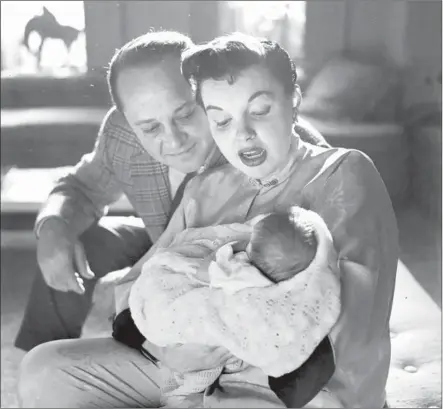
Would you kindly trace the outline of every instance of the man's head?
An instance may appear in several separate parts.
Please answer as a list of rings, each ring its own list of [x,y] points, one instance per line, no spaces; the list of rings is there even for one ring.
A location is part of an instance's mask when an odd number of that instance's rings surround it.
[[[195,96],[189,84],[181,74],[180,62],[182,52],[193,46],[192,40],[181,33],[164,31],[147,33],[129,42],[117,51],[111,61],[108,73],[108,83],[112,99],[117,108],[124,114],[146,151],[159,161],[180,171],[188,173],[196,170],[203,165],[214,145],[205,113],[201,106],[196,103]]]

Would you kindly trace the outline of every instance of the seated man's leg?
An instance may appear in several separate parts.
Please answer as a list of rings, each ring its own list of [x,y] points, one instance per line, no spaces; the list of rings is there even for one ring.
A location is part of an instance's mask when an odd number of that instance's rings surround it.
[[[269,385],[268,377],[261,369],[248,365],[244,364],[244,369],[229,374],[229,370],[225,370],[218,379],[204,394],[204,407],[219,408],[286,408],[286,406],[271,389]]]
[[[106,217],[85,232],[80,238],[84,246],[89,264],[96,277],[94,280],[85,280],[86,293],[82,295],[72,292],[63,292],[57,291],[47,286],[39,269],[36,274],[22,323],[15,342],[15,346],[28,351],[35,346],[48,341],[60,339],[78,338],[81,334],[83,324],[90,309],[93,291],[97,279],[102,277],[110,272],[131,266],[139,260],[151,246],[151,241],[140,219],[131,217]]]
[[[21,365],[18,383],[18,391],[21,407],[30,408],[94,408],[134,408],[138,407],[151,408],[157,408],[160,404],[160,372],[156,366],[137,351],[119,343],[110,338],[96,339],[64,340],[49,342],[35,348],[26,355]]]

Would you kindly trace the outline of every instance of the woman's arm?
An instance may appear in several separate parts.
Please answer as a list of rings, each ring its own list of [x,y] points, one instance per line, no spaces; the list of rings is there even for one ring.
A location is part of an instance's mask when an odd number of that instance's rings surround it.
[[[335,365],[335,384],[342,395],[342,399],[350,399],[355,390],[360,390],[366,395],[383,393],[389,362],[389,335],[388,328],[394,290],[398,256],[398,233],[395,215],[385,186],[378,172],[370,159],[359,151],[348,151],[344,154],[337,153],[342,157],[336,161],[332,160],[325,171],[326,177],[321,176],[305,188],[305,193],[312,210],[318,212],[326,222],[331,231],[338,254],[341,277],[341,316],[329,336],[332,343]],[[375,384],[382,389],[373,389]]]
[[[190,280],[173,262],[149,263],[145,264],[144,270],[131,291],[130,305],[133,318],[140,330],[153,343],[163,346],[179,343],[196,343],[206,345],[219,345],[225,347],[238,357],[262,369],[270,375],[279,376],[292,371],[303,363],[336,323],[340,312],[340,291],[336,256],[329,231],[319,216],[318,221],[319,246],[316,257],[306,271],[287,281],[274,285],[248,288],[229,294],[223,290],[211,289]]]

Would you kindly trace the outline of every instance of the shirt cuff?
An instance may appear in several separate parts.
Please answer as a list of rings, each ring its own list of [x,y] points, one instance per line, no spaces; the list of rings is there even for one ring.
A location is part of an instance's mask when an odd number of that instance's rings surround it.
[[[67,223],[61,216],[57,215],[49,215],[41,218],[38,218],[35,224],[34,229],[34,233],[37,239],[39,238],[41,229],[43,225],[47,220],[52,219],[58,219],[62,221],[67,225]]]

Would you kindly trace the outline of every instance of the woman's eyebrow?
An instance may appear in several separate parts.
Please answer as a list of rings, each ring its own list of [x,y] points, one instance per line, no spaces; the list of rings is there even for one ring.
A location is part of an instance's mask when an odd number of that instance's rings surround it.
[[[274,93],[270,91],[263,90],[255,92],[248,100],[248,103],[257,98],[260,96],[264,95],[270,97],[274,97]],[[223,111],[223,109],[217,106],[211,105],[209,105],[205,107],[206,111],[211,110],[216,110]]]
[[[211,110],[216,110],[223,111],[223,109],[219,107],[211,105],[209,105],[205,107],[206,111]]]
[[[262,95],[267,95],[265,96],[273,97],[274,95],[274,93],[270,91],[262,90],[254,93],[248,100],[248,102],[250,102],[256,98]]]

